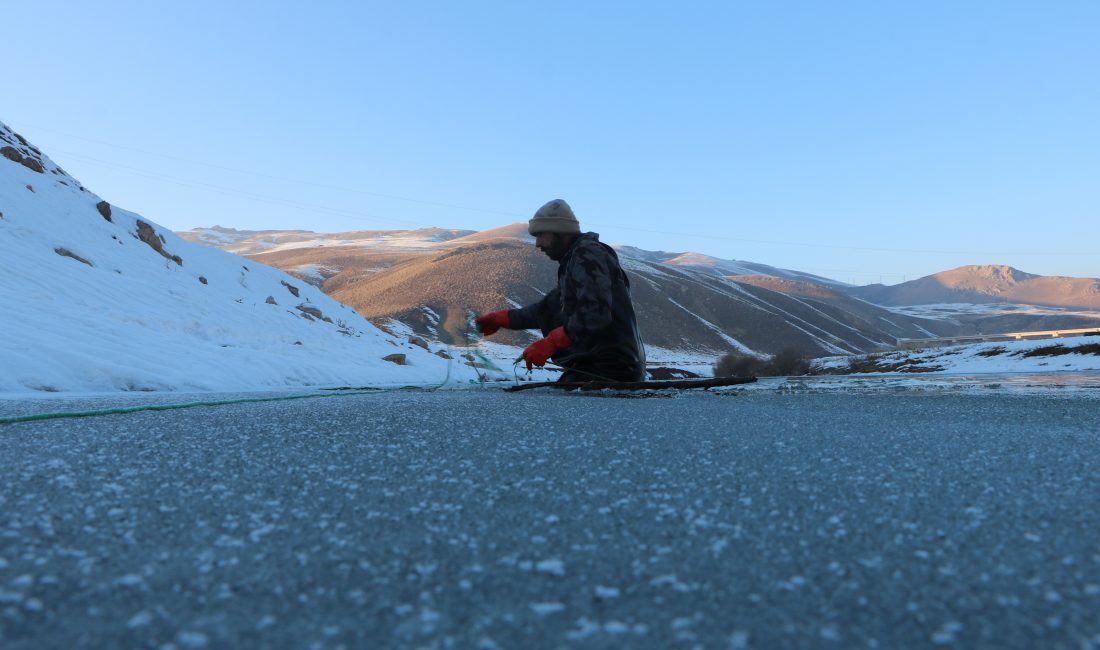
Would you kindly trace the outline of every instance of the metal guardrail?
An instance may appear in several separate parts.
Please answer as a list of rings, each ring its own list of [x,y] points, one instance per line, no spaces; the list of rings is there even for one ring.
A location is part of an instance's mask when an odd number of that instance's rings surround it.
[[[898,339],[897,348],[910,349],[917,347],[931,347],[961,343],[992,342],[1049,338],[1059,338],[1094,335],[1100,335],[1100,328],[1091,328],[1033,331],[1000,333],[996,334],[981,334],[947,337],[916,339],[906,338]]]

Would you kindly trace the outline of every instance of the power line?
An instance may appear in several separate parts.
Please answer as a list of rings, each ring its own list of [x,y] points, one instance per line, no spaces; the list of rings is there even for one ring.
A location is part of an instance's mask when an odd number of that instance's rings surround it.
[[[86,141],[92,143],[122,149],[184,163],[259,177],[284,182],[290,182],[325,189],[354,193],[434,206],[451,208],[517,218],[516,213],[413,198],[384,193],[375,192],[356,188],[351,188],[274,175],[201,161],[194,160],[117,144],[61,132],[45,127],[33,125],[29,126],[67,137]]]
[[[324,213],[343,218],[360,220],[365,219],[415,229],[425,227],[422,225],[364,213],[258,194],[224,187],[199,181],[184,180],[78,154],[61,150],[54,150],[78,160],[82,160],[120,170],[137,176],[184,187],[198,189],[304,211]],[[890,271],[864,271],[848,269],[833,269],[800,267],[801,272],[837,274],[877,277],[881,280],[886,277],[896,277],[907,278],[906,274]],[[739,241],[759,241],[755,240],[688,233],[676,233],[623,227],[627,230],[635,230],[682,236]],[[785,245],[795,245],[788,242],[773,242]],[[868,250],[885,250],[883,249],[864,249]],[[599,226],[608,224],[591,224]]]
[[[737,242],[829,249],[852,250],[875,252],[925,254],[1002,256],[1015,255],[1070,256],[1094,256],[1096,252],[1002,252],[980,251],[955,251],[869,247],[864,247],[844,245],[796,242],[735,237],[712,234],[701,234],[654,230],[609,224],[591,223],[591,225],[656,234],[698,238],[712,240],[739,241]]]
[[[635,232],[690,238],[818,249],[892,253],[953,255],[980,255],[994,257],[1029,255],[1036,256],[1094,256],[1093,252],[1052,252],[1040,251],[1014,252],[920,249],[856,246],[843,244],[813,243],[760,239],[717,234],[656,230],[603,222],[585,222],[590,226]],[[412,198],[283,177],[188,159],[64,133],[44,127],[28,125],[61,135],[94,143],[200,166],[325,189],[355,193],[423,204],[505,216],[514,219],[521,219],[516,213]],[[230,195],[306,210],[312,210],[352,218],[363,218],[417,228],[422,226],[404,221],[335,208],[246,192],[207,183],[152,173],[132,167],[58,149],[53,150],[70,156],[171,183],[216,191]]]
[[[138,176],[185,187],[208,190],[231,196],[303,210],[326,213],[349,218],[366,219],[415,228],[424,227],[418,224],[352,211],[257,194],[223,187],[199,181],[184,180],[119,164],[58,150],[60,152],[79,160],[87,161],[124,171]]]

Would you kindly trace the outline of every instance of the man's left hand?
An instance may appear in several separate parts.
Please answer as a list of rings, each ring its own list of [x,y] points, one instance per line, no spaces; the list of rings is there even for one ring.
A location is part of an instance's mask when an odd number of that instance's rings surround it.
[[[565,331],[564,325],[549,332],[546,337],[529,345],[522,354],[529,372],[533,366],[542,367],[552,355],[573,345]]]

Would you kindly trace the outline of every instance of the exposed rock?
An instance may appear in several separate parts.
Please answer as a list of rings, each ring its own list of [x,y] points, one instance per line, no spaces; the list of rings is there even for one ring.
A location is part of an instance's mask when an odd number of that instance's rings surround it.
[[[206,277],[204,276],[199,276],[198,281],[199,279],[199,282],[205,285],[208,285],[208,281]]]
[[[29,184],[28,183],[25,187],[33,193],[35,192],[34,188]]]
[[[384,356],[382,360],[394,363],[398,365],[406,365],[406,354],[396,353]]]
[[[297,309],[305,314],[326,322],[330,323],[334,322],[330,318],[325,316],[319,308],[302,304],[297,306]]]
[[[290,284],[285,281],[281,281],[281,284],[287,288],[294,297],[300,297],[300,293],[298,288]]]
[[[435,353],[433,353],[442,358],[449,360],[453,358],[444,350],[440,350],[436,352]]]
[[[164,257],[182,266],[182,259],[177,255],[173,255],[164,250],[162,239],[150,225],[144,221],[138,220],[137,223],[138,232],[137,237]]]
[[[96,208],[103,218],[109,222],[113,222],[112,218],[112,214],[111,207],[109,203],[105,201],[100,201],[96,206]]]
[[[266,299],[265,302],[267,304],[276,305],[278,304],[274,297],[269,295]]]
[[[409,343],[430,351],[428,344],[425,340],[419,337],[415,336],[411,336],[407,339]]]
[[[91,262],[86,259],[79,256],[73,253],[67,249],[62,247],[57,247],[59,248],[55,248],[55,253],[62,256],[67,257],[74,259],[91,267],[95,266]]]
[[[38,173],[44,173],[44,168],[40,161],[30,156],[25,156],[15,148],[10,146],[0,147],[0,155],[8,159],[21,164]]]

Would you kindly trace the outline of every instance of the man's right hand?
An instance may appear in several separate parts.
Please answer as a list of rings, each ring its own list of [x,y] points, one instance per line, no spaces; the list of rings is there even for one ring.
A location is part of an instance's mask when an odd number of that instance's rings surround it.
[[[502,328],[511,328],[508,310],[500,310],[483,315],[476,318],[475,323],[480,333],[484,335],[490,335]]]

